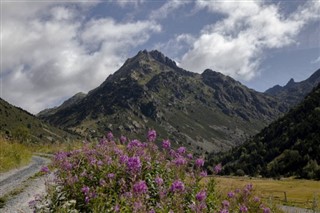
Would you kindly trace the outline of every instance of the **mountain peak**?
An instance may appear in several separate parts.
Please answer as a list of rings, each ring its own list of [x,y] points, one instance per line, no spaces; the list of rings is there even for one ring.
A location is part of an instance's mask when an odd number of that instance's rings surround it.
[[[294,85],[295,83],[294,79],[292,77],[286,85],[286,86],[290,86],[289,87]]]

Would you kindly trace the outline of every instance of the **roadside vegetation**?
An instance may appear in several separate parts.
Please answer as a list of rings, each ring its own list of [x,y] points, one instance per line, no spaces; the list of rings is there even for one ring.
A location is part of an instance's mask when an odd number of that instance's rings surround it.
[[[56,179],[49,184],[47,197],[38,197],[29,204],[36,212],[145,212],[217,212],[223,213],[230,212],[278,212],[274,207],[263,203],[261,199],[253,193],[253,185],[249,183],[240,189],[235,189],[223,194],[217,194],[215,179],[211,177],[205,181],[201,180],[208,175],[204,167],[204,158],[200,156],[195,156],[184,147],[173,149],[169,140],[163,140],[160,149],[156,144],[156,134],[155,130],[149,130],[146,143],[138,140],[129,140],[123,136],[119,139],[114,139],[112,132],[98,142],[85,143],[80,149],[66,152],[56,152],[51,168],[43,168],[42,172],[49,173],[51,169],[55,171]],[[212,172],[217,173],[221,171],[221,165],[212,166]]]
[[[20,167],[26,165],[30,162],[32,154],[31,150],[25,145],[15,141],[8,140],[1,136],[0,137],[0,145],[1,149],[0,154],[0,172],[5,172],[11,169]]]

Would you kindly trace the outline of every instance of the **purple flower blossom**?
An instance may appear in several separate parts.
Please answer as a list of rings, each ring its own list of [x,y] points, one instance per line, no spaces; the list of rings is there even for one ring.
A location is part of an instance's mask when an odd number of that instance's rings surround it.
[[[230,198],[233,198],[235,195],[236,194],[232,191],[230,191],[227,196]]]
[[[163,179],[159,177],[157,177],[156,176],[155,181],[157,184],[159,186],[163,184]]]
[[[256,202],[260,202],[260,198],[256,196],[252,199]]]
[[[151,213],[156,213],[154,209],[152,209],[148,212]]]
[[[89,196],[86,196],[85,199],[85,203],[88,204],[90,200]]]
[[[171,145],[170,141],[168,140],[163,140],[162,145],[163,148],[166,149],[170,149]]]
[[[135,211],[135,212],[139,210],[141,207],[142,209],[143,204],[139,201],[138,202],[134,202],[133,207]]]
[[[249,190],[250,192],[253,188],[253,184],[249,183],[250,184],[247,184],[245,188]]]
[[[114,212],[120,212],[120,207],[117,203],[117,205],[115,205],[113,209],[114,209]]]
[[[49,173],[50,171],[48,167],[47,166],[43,166],[40,171],[44,173]]]
[[[188,155],[187,153],[187,158],[191,160],[193,157],[193,156],[190,152]]]
[[[222,165],[221,164],[217,164],[214,168],[214,170],[215,174],[216,174],[220,173],[222,169]]]
[[[222,209],[218,212],[221,213],[229,213],[228,209]]]
[[[129,171],[134,173],[139,172],[142,166],[141,161],[140,163],[140,159],[137,155],[137,157],[132,157],[128,158],[128,160],[126,164],[127,166],[127,168]]]
[[[114,137],[112,133],[113,132],[108,132],[107,137],[109,141],[112,141]]]
[[[178,180],[177,180],[173,182],[171,186],[171,191],[174,192],[183,192],[185,188],[184,183],[182,181]]]
[[[184,154],[186,152],[186,148],[184,147],[179,147],[177,150],[178,153],[180,154]]]
[[[128,149],[130,150],[135,147],[139,147],[142,146],[142,143],[138,140],[135,139],[135,140],[130,141],[127,146]]]
[[[110,173],[106,176],[110,179],[112,179],[116,176],[115,175],[114,173]]]
[[[202,190],[196,194],[196,199],[201,202],[202,201],[206,199],[207,194],[205,190]]]
[[[138,194],[143,194],[147,192],[148,188],[145,182],[145,181],[140,180],[140,181],[134,184],[133,189],[134,193],[140,195]]]
[[[200,176],[203,177],[207,177],[207,171],[201,171]]]
[[[102,166],[103,164],[103,163],[100,159],[97,163],[98,166]]]
[[[200,158],[198,159],[196,159],[195,163],[197,167],[201,167],[204,166],[204,159]]]
[[[87,186],[83,186],[85,187],[82,187],[81,192],[82,192],[86,195],[88,195],[90,190],[91,189]]]
[[[123,155],[119,157],[121,158],[119,160],[120,164],[126,164],[128,161],[129,157],[127,155]]]
[[[244,205],[241,205],[239,210],[241,211],[239,212],[248,212],[248,208]]]
[[[120,139],[120,141],[123,145],[127,140],[127,138],[125,136],[121,136]]]
[[[228,209],[230,205],[229,201],[227,200],[223,200],[222,203],[222,205],[224,209]]]
[[[155,130],[149,130],[148,132],[148,136],[147,137],[150,142],[152,142],[156,140],[156,137],[157,135]]]
[[[175,165],[179,166],[184,165],[187,163],[186,159],[184,157],[180,156],[177,158],[173,160],[175,161],[173,161]]]
[[[271,212],[270,208],[264,207],[266,208],[261,209],[263,210],[263,213],[271,213]]]
[[[99,182],[100,186],[105,186],[106,185],[106,181],[104,179],[100,179]]]

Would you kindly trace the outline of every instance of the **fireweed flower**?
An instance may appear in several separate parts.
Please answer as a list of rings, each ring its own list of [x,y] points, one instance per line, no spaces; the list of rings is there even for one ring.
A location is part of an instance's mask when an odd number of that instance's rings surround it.
[[[86,195],[88,195],[90,190],[91,189],[87,186],[83,186],[85,187],[82,187],[81,192],[82,192]]]
[[[233,198],[235,195],[236,194],[232,191],[230,191],[227,196],[230,198]]]
[[[157,177],[156,176],[155,181],[157,184],[159,186],[163,184],[163,179],[159,177]]]
[[[162,145],[163,148],[166,149],[170,149],[171,145],[170,141],[168,140],[163,140]]]
[[[173,161],[175,165],[179,166],[184,165],[187,163],[186,159],[183,157],[179,156],[178,158],[174,159],[174,161]]]
[[[199,192],[198,192],[196,196],[196,199],[201,202],[201,201],[205,200],[207,195],[206,193],[207,192],[203,190]]]
[[[106,176],[110,179],[112,179],[116,176],[115,175],[114,173],[110,173]]]
[[[252,199],[256,202],[260,202],[260,198],[256,196]]]
[[[186,152],[186,148],[184,147],[179,147],[177,150],[178,153],[180,154],[184,154]]]
[[[228,213],[230,212],[226,209],[223,209],[218,212],[220,213]]]
[[[107,135],[108,140],[111,141],[112,141],[114,137],[112,133],[113,132],[109,132]]]
[[[187,153],[187,158],[191,160],[193,157],[193,156],[190,152],[188,155]]]
[[[183,192],[185,188],[184,183],[182,181],[178,180],[177,180],[173,182],[171,186],[171,191],[174,192]]]
[[[197,159],[195,163],[197,167],[201,167],[204,166],[204,159],[200,158],[198,159]]]
[[[139,195],[143,194],[147,192],[148,188],[145,182],[146,181],[142,181],[142,180],[134,184],[133,189],[134,193],[138,195]]]
[[[147,137],[150,142],[152,142],[156,140],[156,135],[157,135],[155,130],[149,130],[148,133]]]
[[[50,171],[48,167],[47,166],[43,166],[40,171],[40,172],[47,173]]]
[[[138,140],[135,139],[135,140],[130,141],[127,146],[128,149],[130,150],[135,147],[139,147],[142,146],[142,143]]]
[[[241,205],[239,210],[241,211],[239,212],[248,212],[248,208],[244,205]]]
[[[203,177],[207,177],[207,171],[201,171],[200,176]]]
[[[132,157],[128,158],[128,160],[126,164],[127,166],[128,171],[129,171],[133,173],[139,172],[142,166],[141,161],[140,163],[140,159],[137,155],[137,157]]]
[[[216,174],[220,173],[222,169],[222,165],[220,164],[219,164],[214,167],[214,171]]]
[[[270,208],[265,207],[264,209],[263,207],[263,213],[271,213],[271,212]]]
[[[120,141],[123,145],[127,140],[127,138],[125,136],[121,136],[120,139]]]
[[[228,209],[230,205],[229,201],[225,200],[223,202],[222,200],[222,205],[224,209]]]

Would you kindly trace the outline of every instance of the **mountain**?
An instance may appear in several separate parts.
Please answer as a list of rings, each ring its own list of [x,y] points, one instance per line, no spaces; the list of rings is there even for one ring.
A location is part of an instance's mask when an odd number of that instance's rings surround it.
[[[119,135],[123,134],[144,137],[145,132],[150,128],[155,128],[161,137],[171,139],[173,144],[181,144],[201,153],[228,149],[242,142],[251,135],[255,134],[281,114],[288,110],[287,106],[282,104],[275,98],[248,88],[231,78],[211,70],[206,70],[201,74],[192,73],[177,66],[175,62],[157,51],[141,51],[135,56],[128,59],[120,69],[110,76],[98,87],[70,105],[44,111],[39,114],[40,118],[52,124],[81,134],[89,138],[98,136],[109,131]]]
[[[24,142],[27,141],[36,143],[41,142],[56,142],[58,141],[63,142],[67,140],[76,138],[76,136],[74,135],[52,126],[42,121],[33,115],[22,109],[14,106],[10,104],[4,100],[0,98],[0,134],[3,134],[7,137],[13,137]]]
[[[274,122],[264,129],[258,134],[240,146],[223,155],[220,159],[215,160],[220,161],[224,164],[224,174],[236,174],[241,175],[245,174],[253,176],[260,175],[268,177],[291,176],[295,176],[305,178],[313,178],[320,179],[320,115],[320,83],[304,100],[293,109],[289,111],[286,115]]]
[[[288,83],[284,86],[283,87],[278,85],[275,86],[265,91],[265,93],[273,96],[278,98],[291,106],[294,106],[304,99],[304,97],[316,86],[320,83],[320,69],[319,69],[314,73],[309,77],[309,78],[305,80],[300,82],[296,82],[291,78]]]
[[[41,117],[43,115],[45,116],[55,114],[57,112],[66,108],[74,105],[80,102],[86,95],[85,93],[80,92],[76,94],[62,103],[59,107],[52,108],[50,109],[46,109],[40,112],[39,112],[37,116]]]

